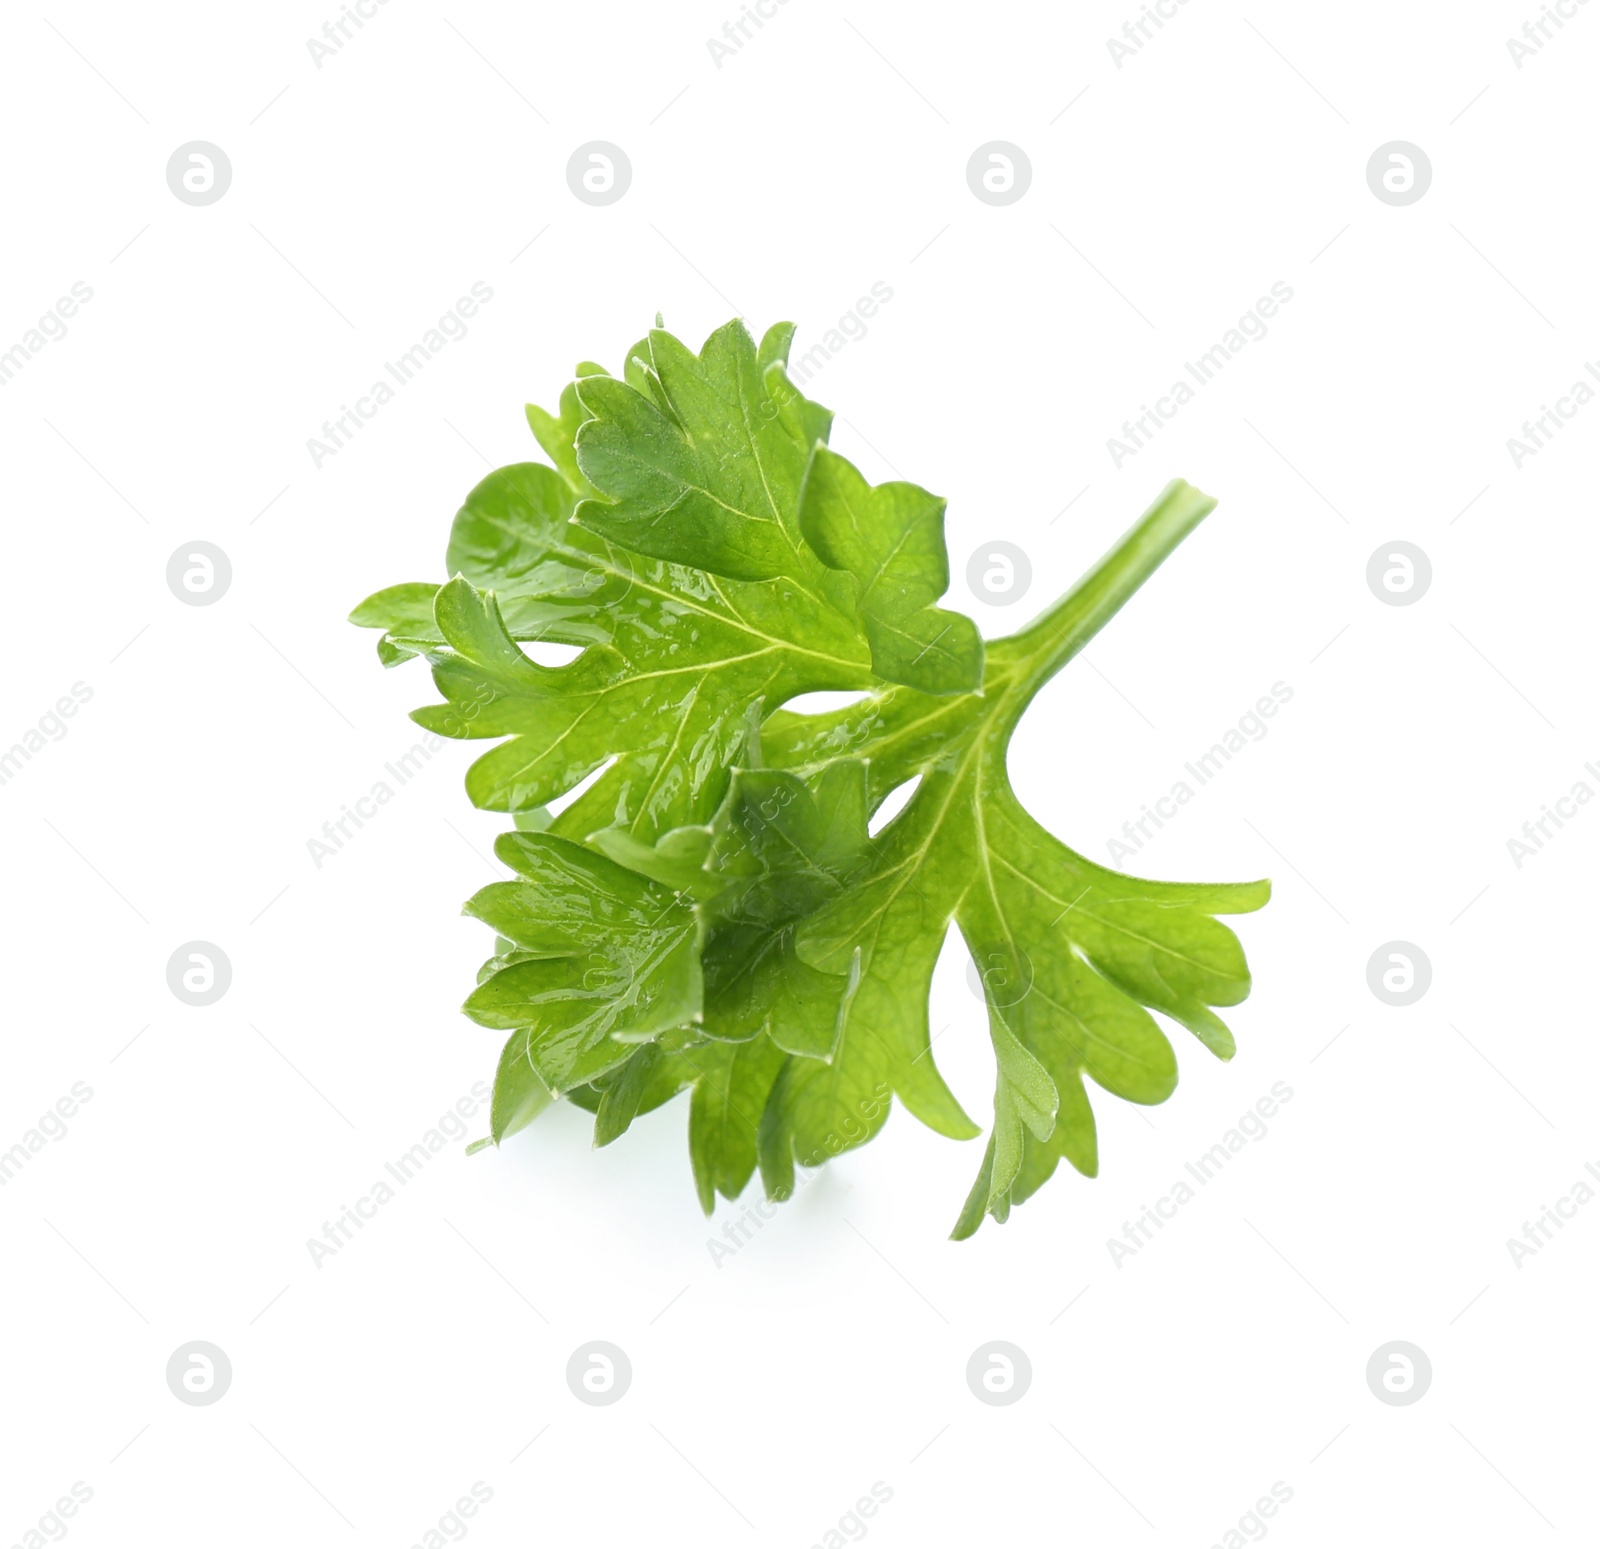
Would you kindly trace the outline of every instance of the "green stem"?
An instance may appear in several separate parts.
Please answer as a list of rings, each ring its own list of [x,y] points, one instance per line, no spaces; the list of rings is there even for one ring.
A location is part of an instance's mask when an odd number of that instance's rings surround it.
[[[1215,505],[1214,500],[1177,479],[1090,570],[1052,607],[1018,633],[987,643],[983,690],[979,694],[932,696],[898,685],[806,726],[798,721],[764,736],[764,748],[772,766],[810,774],[843,755],[870,759],[874,805],[906,778],[958,753],[976,735],[999,733],[994,746],[1001,751],[1030,700],[1117,612]]]
[[[1008,719],[1014,720],[1034,694],[1094,637],[1216,505],[1216,501],[1180,479],[1171,481],[1149,508],[1086,573],[1052,607],[1019,632],[988,645],[991,662],[1007,670]]]

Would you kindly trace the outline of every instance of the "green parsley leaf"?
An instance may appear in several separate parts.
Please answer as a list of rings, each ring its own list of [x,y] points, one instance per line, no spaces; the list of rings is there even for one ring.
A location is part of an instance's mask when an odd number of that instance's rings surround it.
[[[1107,556],[1045,616],[1022,633],[989,645],[984,694],[961,708],[899,688],[810,725],[790,715],[769,723],[769,757],[807,767],[844,745],[874,768],[880,798],[910,777],[921,777],[913,798],[878,837],[873,864],[802,926],[795,945],[802,960],[826,972],[859,960],[861,981],[847,1014],[843,1040],[854,1082],[803,1072],[801,1092],[825,1091],[828,1101],[806,1103],[785,1094],[780,1124],[801,1163],[812,1165],[874,1081],[887,1080],[914,1113],[918,1097],[900,1085],[920,1061],[931,969],[950,921],[957,923],[982,978],[997,1060],[996,1119],[978,1190],[956,1232],[967,1236],[987,1211],[999,1218],[1049,1176],[1061,1156],[1090,1176],[1097,1170],[1095,1129],[1082,1078],[1130,1102],[1159,1103],[1177,1083],[1174,1053],[1146,1006],[1184,1025],[1221,1059],[1233,1055],[1233,1036],[1209,1007],[1237,1004],[1251,983],[1238,941],[1213,915],[1256,910],[1268,900],[1268,883],[1214,886],[1144,882],[1094,864],[1054,839],[1024,810],[1011,789],[1005,763],[1010,736],[1031,698],[1123,604],[1159,561],[1215,504],[1186,485],[1175,482]],[[917,1047],[910,1063],[884,1054]]]
[[[491,884],[469,899],[463,911],[491,925],[514,949],[493,959],[463,1009],[482,1026],[538,1032],[522,1041],[523,1056],[533,1075],[554,1094],[588,1082],[626,1060],[632,1045],[690,1022],[698,1016],[702,997],[698,921],[677,894],[589,848],[547,833],[512,832],[499,837],[496,856],[524,880]]]
[[[801,527],[806,539],[825,563],[861,579],[857,608],[870,645],[874,672],[882,679],[939,694],[977,690],[982,680],[983,644],[975,625],[964,616],[932,606],[950,585],[943,533],[944,501],[911,484],[900,482],[871,487],[846,459],[819,445],[810,459],[801,493]]]
[[[611,767],[559,830],[576,837],[620,823],[650,841],[674,827],[709,819],[752,717],[807,691],[869,689],[886,677],[939,693],[977,687],[982,647],[970,622],[928,605],[947,585],[940,535],[942,503],[881,501],[868,532],[845,557],[820,558],[801,537],[801,496],[807,463],[830,417],[787,384],[782,363],[792,329],[771,329],[758,353],[741,323],[719,330],[699,358],[658,329],[644,345],[662,372],[631,356],[637,387],[590,366],[563,395],[559,418],[530,410],[530,418],[557,467],[523,463],[494,472],[470,493],[453,526],[446,562],[456,579],[439,589],[416,583],[386,589],[357,606],[351,621],[385,630],[379,653],[388,666],[417,654],[428,658],[447,703],[416,712],[418,723],[445,736],[511,738],[478,761],[467,780],[475,805],[513,812],[555,800],[608,762]],[[686,434],[717,447],[706,418],[720,413],[738,423],[737,446],[696,472]],[[565,667],[535,667],[519,648],[527,640],[588,647]],[[743,581],[729,554],[740,544],[776,556],[769,578]],[[637,538],[644,527],[656,534],[649,549],[625,548],[606,534]],[[708,552],[698,555],[690,517],[698,510]],[[616,503],[593,497],[581,463]],[[713,494],[670,480],[693,475]]]
[[[905,481],[873,486],[825,443],[831,416],[796,390],[784,370],[793,328],[779,324],[758,345],[736,321],[694,353],[658,326],[630,352],[621,378],[585,362],[553,415],[530,406],[528,422],[552,463],[500,468],[470,493],[451,530],[446,584],[410,583],[373,594],[351,618],[381,631],[380,660],[426,659],[444,703],[414,712],[422,726],[449,736],[497,741],[467,772],[471,799],[516,820],[496,852],[518,878],[484,887],[465,907],[498,934],[465,1011],[505,1032],[488,1137],[497,1145],[559,1099],[594,1112],[597,1145],[689,1088],[690,1157],[702,1207],[739,1195],[759,1167],[769,1198],[792,1194],[798,1167],[815,1167],[879,1133],[895,1099],[931,1128],[958,1140],[981,1133],[938,1073],[927,1019],[930,979],[952,923],[962,934],[983,986],[997,1076],[988,1146],[953,1235],[963,1238],[1036,1192],[1063,1159],[1089,1177],[1099,1168],[1089,1084],[1132,1103],[1161,1103],[1177,1084],[1176,1056],[1153,1012],[1188,1029],[1218,1058],[1232,1057],[1234,1037],[1214,1009],[1243,1001],[1251,984],[1238,938],[1217,918],[1262,907],[1269,884],[1150,883],[1092,863],[1049,834],[1019,803],[1006,772],[1009,741],[1027,706],[1213,507],[1212,500],[1177,480],[1096,566],[1032,626],[985,646],[970,620],[936,605],[949,583],[941,500]],[[782,706],[815,689],[860,690],[859,700],[829,715],[797,715]],[[888,797],[911,781],[915,792],[875,836],[868,822]],[[534,642],[579,649],[564,666],[532,659]]]

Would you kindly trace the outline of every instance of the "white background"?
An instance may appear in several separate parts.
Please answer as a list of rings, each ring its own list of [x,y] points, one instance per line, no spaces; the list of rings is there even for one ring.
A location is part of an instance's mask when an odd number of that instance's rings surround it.
[[[1277,1480],[1294,1494],[1265,1527],[1277,1543],[1591,1544],[1599,1201],[1518,1268],[1505,1243],[1600,1160],[1595,1121],[1593,806],[1518,870],[1505,843],[1600,758],[1592,675],[1596,406],[1518,471],[1504,443],[1599,358],[1592,200],[1600,4],[1579,11],[1519,72],[1505,45],[1531,12],[1520,3],[1304,6],[1194,0],[1118,70],[1107,48],[1134,2],[978,9],[958,27],[915,5],[792,0],[720,70],[707,47],[734,4],[428,7],[391,0],[319,70],[306,47],[332,5],[8,7],[1,23],[5,350],[79,280],[94,299],[0,391],[8,585],[1,745],[10,746],[79,681],[94,697],[1,791],[7,979],[0,1150],[81,1080],[94,1097],[0,1192],[0,1544],[19,1542],[75,1480],[94,1490],[68,1534],[79,1544],[415,1544],[479,1480],[494,1496],[466,1526],[474,1543],[817,1545],[877,1480],[894,1494],[865,1527],[871,1542],[1215,1545]],[[999,635],[1046,606],[1177,473],[1221,498],[1217,512],[1034,707],[1011,754],[1022,799],[1091,857],[1279,680],[1293,700],[1131,865],[1159,878],[1275,881],[1271,906],[1237,922],[1257,980],[1225,1066],[1179,1030],[1180,1090],[1148,1114],[1100,1096],[1101,1179],[1063,1172],[1005,1226],[946,1241],[980,1156],[895,1114],[878,1142],[837,1162],[719,1268],[706,1246],[741,1209],[703,1221],[693,1197],[680,1100],[595,1154],[584,1114],[560,1107],[497,1155],[444,1154],[320,1269],[305,1244],[492,1068],[499,1039],[456,1014],[489,938],[457,906],[490,877],[495,817],[469,808],[460,775],[478,748],[453,744],[321,870],[306,844],[415,740],[404,712],[433,698],[418,665],[385,674],[346,610],[383,584],[440,578],[449,517],[485,467],[536,456],[521,406],[554,401],[577,359],[619,363],[656,312],[694,345],[730,315],[798,321],[802,351],[879,280],[894,298],[807,386],[840,414],[834,440],[874,481],[904,475],[948,497],[953,604]],[[1105,442],[1279,280],[1295,299],[1150,446],[1117,470]],[[352,444],[316,469],[305,443],[478,280],[494,300]],[[1106,1245],[1279,1080],[1294,1091],[1268,1130],[1120,1269]],[[993,1065],[956,943],[932,991],[939,1060],[966,1106],[986,1116]],[[579,1405],[563,1380],[569,1354],[597,1338],[629,1353],[633,1388],[611,1408]],[[595,138],[626,149],[634,182],[620,203],[591,209],[567,190],[567,157]],[[998,1338],[1030,1354],[1032,1389],[1009,1408],[978,1404],[963,1378],[969,1355]],[[196,1339],[229,1353],[233,1385],[214,1407],[180,1405],[165,1385],[168,1355]],[[233,585],[214,607],[184,607],[164,581],[169,555],[200,538],[229,554]],[[221,201],[196,209],[168,192],[166,160],[191,139],[223,146],[234,177]],[[1414,606],[1386,607],[1365,584],[1369,555],[1400,538],[1429,554],[1433,585]],[[1433,1386],[1408,1408],[1378,1403],[1364,1378],[1369,1355],[1397,1339],[1428,1352]],[[168,992],[167,958],[194,938],[226,950],[233,986],[204,1010]],[[969,593],[967,557],[996,537],[1029,554],[1032,589],[1006,608]],[[1433,186],[1404,209],[1368,191],[1368,156],[1396,138],[1426,149]],[[1032,187],[1004,209],[968,192],[967,157],[997,138],[1027,151]],[[1424,948],[1433,986],[1403,1010],[1368,990],[1368,957],[1395,938]]]

